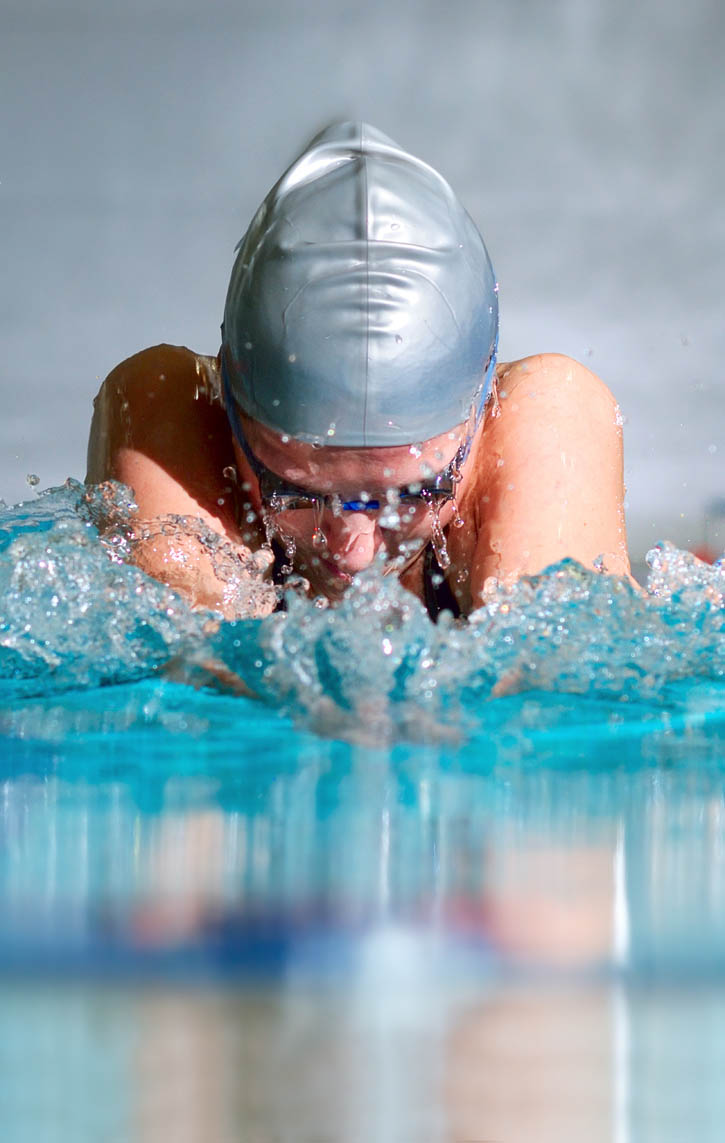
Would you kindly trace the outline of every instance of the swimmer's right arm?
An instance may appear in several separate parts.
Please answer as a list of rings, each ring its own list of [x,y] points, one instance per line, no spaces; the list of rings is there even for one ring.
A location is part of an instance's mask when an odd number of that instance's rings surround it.
[[[235,463],[225,411],[198,391],[197,356],[182,347],[162,345],[144,351],[122,363],[109,374],[96,399],[89,440],[87,482],[98,483],[111,478],[131,487],[139,512],[133,523],[133,559],[145,571],[180,593],[193,604],[221,612],[226,618],[252,614],[261,616],[275,609],[275,589],[261,577],[264,569],[271,561],[267,552],[252,553],[243,542],[236,523],[234,501],[222,474],[225,467]],[[214,556],[202,538],[210,532],[222,542]],[[169,527],[168,516],[183,517],[195,525],[188,528]]]

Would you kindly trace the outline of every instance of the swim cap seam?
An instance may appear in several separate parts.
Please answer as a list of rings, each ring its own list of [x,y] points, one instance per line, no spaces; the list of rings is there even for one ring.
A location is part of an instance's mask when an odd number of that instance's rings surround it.
[[[365,355],[362,433],[364,445],[367,441],[367,418],[369,385],[370,341],[370,296],[369,275],[370,265],[369,242],[369,201],[368,168],[367,156],[363,153],[363,136],[364,124],[360,122],[360,151],[363,163],[365,223]]]
[[[477,412],[486,395],[487,365],[497,344],[498,318],[495,280],[483,238],[442,175],[363,122],[334,124],[324,130],[272,188],[239,244],[227,295],[222,339],[231,390],[240,407],[269,427],[295,438],[348,447],[380,447],[430,438],[444,425],[457,424],[472,405]]]

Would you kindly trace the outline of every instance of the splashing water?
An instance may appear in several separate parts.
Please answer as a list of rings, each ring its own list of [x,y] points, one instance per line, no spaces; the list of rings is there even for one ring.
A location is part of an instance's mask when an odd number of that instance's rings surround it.
[[[232,552],[198,522],[167,518],[163,526],[204,545],[214,558],[217,575],[228,583],[239,617],[233,622],[191,607],[170,589],[147,576],[131,562],[138,536],[133,527],[133,502],[126,489],[109,484],[93,490],[70,480],[33,501],[0,511],[0,692],[5,700],[128,682],[175,668],[175,677],[194,678],[203,667],[206,681],[223,687],[239,677],[266,702],[306,726],[326,734],[377,743],[423,739],[450,743],[479,732],[500,698],[529,692],[578,695],[607,700],[613,710],[631,704],[667,705],[679,680],[706,679],[725,695],[725,566],[705,564],[665,543],[650,552],[647,592],[639,592],[623,579],[584,569],[570,559],[511,586],[497,586],[467,623],[446,615],[434,626],[420,602],[377,566],[357,576],[338,607],[318,607],[294,590],[287,591],[287,611],[253,619],[270,588],[265,579],[265,558],[240,570]]]
[[[432,530],[431,539],[436,558],[440,568],[445,571],[450,567],[450,560],[445,533],[441,524],[440,517],[441,506],[438,501],[432,501],[429,506],[429,518]],[[454,525],[458,527],[456,519],[459,513],[455,508]]]

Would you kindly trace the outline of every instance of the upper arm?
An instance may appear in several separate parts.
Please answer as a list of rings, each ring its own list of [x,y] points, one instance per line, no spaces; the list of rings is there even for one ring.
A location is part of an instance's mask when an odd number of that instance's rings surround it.
[[[235,462],[225,411],[204,393],[196,371],[197,356],[180,347],[159,346],[139,354],[118,366],[107,378],[95,402],[88,451],[87,481],[117,480],[131,487],[139,511],[133,522],[132,550],[134,561],[147,572],[185,595],[191,602],[219,610],[229,617],[248,613],[251,596],[245,596],[244,587],[253,587],[255,613],[265,614],[277,604],[273,589],[259,590],[266,557],[252,558],[239,533],[233,489],[224,478],[224,467]],[[209,543],[198,520],[227,543]],[[186,521],[167,521],[167,517],[187,517]]]
[[[96,398],[88,448],[87,480],[94,483],[111,478],[132,487],[142,520],[167,514],[193,515],[204,520],[217,530],[227,531],[234,517],[218,503],[223,482],[223,468],[234,461],[225,412],[199,392],[195,355],[182,347],[159,345],[138,354],[117,366],[108,376]]]
[[[501,414],[486,423],[481,458],[485,496],[472,575],[474,599],[489,575],[498,578],[535,573],[552,563],[569,556],[590,567],[602,555],[606,570],[620,574],[629,574],[623,504],[622,443],[621,418],[614,398],[600,379],[579,363],[560,355],[547,354],[514,363],[499,379]]]

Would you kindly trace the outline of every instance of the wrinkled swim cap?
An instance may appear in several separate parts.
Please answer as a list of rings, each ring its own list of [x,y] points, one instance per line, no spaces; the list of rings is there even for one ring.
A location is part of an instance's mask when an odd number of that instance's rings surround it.
[[[334,124],[318,134],[267,195],[239,246],[227,295],[222,333],[222,358],[228,392],[248,415],[278,432],[312,443],[364,447],[397,445],[430,439],[466,421],[473,406],[482,407],[493,373],[498,327],[497,287],[490,260],[478,230],[443,177],[368,124],[349,122]]]

